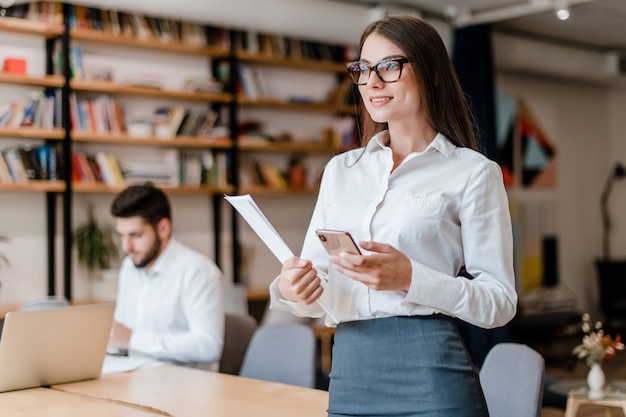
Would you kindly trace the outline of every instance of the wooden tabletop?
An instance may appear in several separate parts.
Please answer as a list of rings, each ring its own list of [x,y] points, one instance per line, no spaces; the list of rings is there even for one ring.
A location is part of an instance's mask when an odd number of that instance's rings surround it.
[[[250,379],[236,376],[174,366],[166,365],[141,369],[133,372],[104,375],[95,380],[52,386],[53,390],[105,399],[162,415],[180,417],[250,417],[322,417],[327,415],[328,393],[324,391]]]
[[[101,399],[79,395],[43,388],[38,388],[0,393],[0,414],[4,417],[81,417],[85,416],[94,417],[153,417],[162,416],[162,414],[152,412],[147,409],[142,409]]]

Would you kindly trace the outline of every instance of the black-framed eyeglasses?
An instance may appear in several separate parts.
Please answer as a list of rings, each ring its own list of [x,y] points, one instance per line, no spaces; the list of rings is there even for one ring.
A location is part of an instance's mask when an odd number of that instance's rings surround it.
[[[408,63],[409,59],[405,57],[390,57],[382,60],[376,64],[372,65],[359,61],[350,62],[346,64],[347,69],[354,83],[358,85],[363,85],[367,84],[372,70],[375,72],[380,80],[385,83],[392,83],[398,81],[402,72],[403,64]]]

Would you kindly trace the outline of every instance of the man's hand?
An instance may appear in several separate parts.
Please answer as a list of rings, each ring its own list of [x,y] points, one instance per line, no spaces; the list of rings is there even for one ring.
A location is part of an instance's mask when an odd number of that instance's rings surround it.
[[[112,348],[123,349],[127,350],[129,347],[130,340],[132,333],[131,329],[116,321],[114,321],[111,327],[108,347]]]

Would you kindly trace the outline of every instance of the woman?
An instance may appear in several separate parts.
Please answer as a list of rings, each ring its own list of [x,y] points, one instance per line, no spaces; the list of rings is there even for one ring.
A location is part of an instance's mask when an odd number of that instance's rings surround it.
[[[288,309],[298,316],[325,317],[327,325],[337,324],[329,389],[329,416],[488,416],[479,380],[454,323],[454,317],[487,329],[504,325],[515,315],[517,299],[514,282],[511,223],[500,167],[477,151],[467,106],[441,38],[432,26],[417,18],[395,14],[369,25],[361,37],[359,61],[348,64],[348,71],[358,87],[365,109],[363,132],[366,137],[373,136],[363,147],[334,157],[325,168],[320,191],[300,258],[294,257],[284,263],[279,277],[271,285],[272,307]],[[345,253],[328,256],[314,233],[319,228],[346,230],[358,241],[364,255]],[[457,276],[464,269],[473,279]],[[333,314],[328,316],[322,307],[327,307]]]

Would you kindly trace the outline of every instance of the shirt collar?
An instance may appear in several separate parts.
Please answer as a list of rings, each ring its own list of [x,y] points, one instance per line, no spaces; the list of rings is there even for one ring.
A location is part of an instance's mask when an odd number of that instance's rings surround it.
[[[439,132],[434,139],[429,145],[425,151],[428,151],[429,147],[435,149],[444,155],[448,157],[455,151],[456,145],[452,143],[449,139]]]
[[[437,133],[436,137],[433,140],[422,153],[425,153],[434,150],[438,151],[446,156],[450,156],[455,151],[456,147],[452,142],[441,133]],[[387,147],[389,142],[389,130],[383,130],[375,135],[368,143],[365,150],[371,151],[378,149],[383,149]]]
[[[179,243],[171,236],[169,240],[163,251],[158,257],[154,264],[150,270],[148,275],[160,275],[166,273],[169,267],[175,259],[176,255],[176,247]]]

